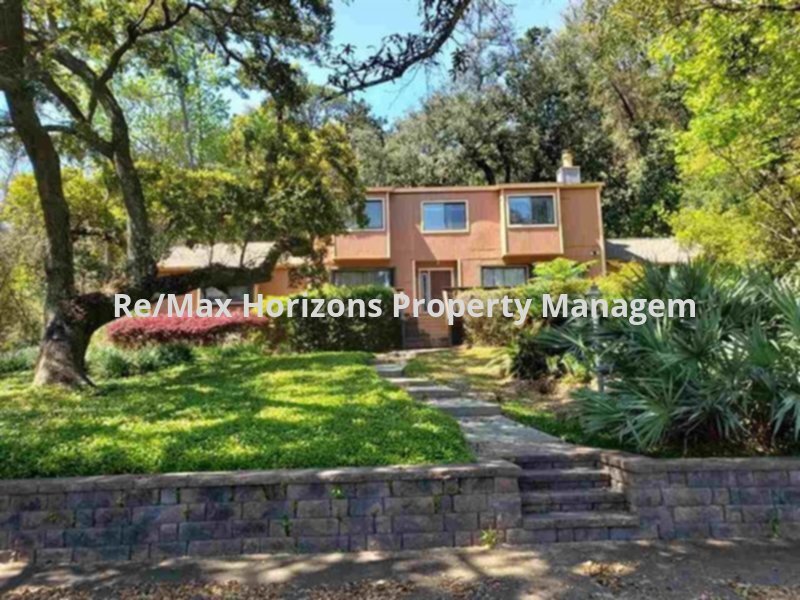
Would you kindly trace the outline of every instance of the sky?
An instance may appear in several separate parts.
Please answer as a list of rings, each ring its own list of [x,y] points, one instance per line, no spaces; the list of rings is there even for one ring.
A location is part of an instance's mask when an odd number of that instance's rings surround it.
[[[334,0],[334,44],[338,45],[347,42],[356,45],[360,57],[368,55],[370,46],[377,46],[382,38],[394,33],[405,33],[419,31],[418,1],[414,0]],[[373,107],[374,114],[392,122],[418,106],[446,75],[449,59],[448,47],[440,55],[441,68],[414,68],[398,80],[372,88],[360,95]],[[561,14],[568,7],[568,0],[511,0],[507,3],[513,7],[516,28],[519,35],[534,25],[558,29],[562,22]],[[325,83],[327,76],[321,69],[311,68],[306,70],[314,83]],[[256,98],[249,101],[234,100],[232,110],[238,112],[257,103]]]

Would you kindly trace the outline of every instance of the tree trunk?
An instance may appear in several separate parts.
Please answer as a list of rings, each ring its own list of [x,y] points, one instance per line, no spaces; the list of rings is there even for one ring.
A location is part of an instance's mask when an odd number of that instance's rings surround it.
[[[42,342],[35,378],[36,384],[63,383],[74,384],[86,381],[84,358],[85,348],[89,336],[78,332],[65,315],[75,298],[74,273],[69,209],[63,191],[59,156],[49,135],[42,125],[37,114],[32,89],[26,77],[26,51],[21,0],[12,0],[4,4],[4,18],[0,20],[0,72],[3,76],[2,85],[12,124],[24,146],[32,167],[43,214],[46,234],[46,276],[45,319],[47,326]]]
[[[57,313],[52,315],[47,323],[41,344],[34,377],[34,385],[59,384],[75,387],[91,385],[86,370],[85,355],[92,332],[86,331],[79,322],[76,322],[67,315]]]

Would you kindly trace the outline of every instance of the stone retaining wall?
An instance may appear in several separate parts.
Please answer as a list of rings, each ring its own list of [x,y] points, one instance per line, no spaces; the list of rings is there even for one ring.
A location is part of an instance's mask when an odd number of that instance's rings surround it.
[[[375,549],[411,549],[478,544],[484,531],[502,542],[507,528],[519,527],[521,511],[517,466],[501,460],[468,465],[406,468],[401,467],[179,474],[0,481],[0,558],[46,562],[155,559],[184,555],[224,555],[281,551],[298,552]]]
[[[668,540],[679,538],[745,538],[768,537],[800,538],[800,458],[752,458],[654,459],[621,453],[605,452],[601,454],[601,463],[611,474],[614,487],[625,493],[631,510],[640,516],[642,527],[654,537]]]

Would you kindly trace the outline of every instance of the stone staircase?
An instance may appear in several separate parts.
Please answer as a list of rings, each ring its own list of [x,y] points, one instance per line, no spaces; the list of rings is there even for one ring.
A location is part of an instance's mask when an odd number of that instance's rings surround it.
[[[519,481],[522,503],[523,531],[515,534],[519,541],[538,542],[584,541],[595,540],[629,540],[639,537],[639,518],[628,512],[625,495],[612,489],[609,474],[599,467],[598,456],[566,444],[562,453],[550,451],[540,454],[523,455],[509,458],[522,468]]]
[[[524,543],[638,539],[641,535],[639,517],[629,512],[624,494],[611,488],[611,477],[600,465],[597,451],[565,443],[554,437],[506,418],[497,403],[476,398],[453,388],[423,379],[406,377],[404,373],[405,362],[378,363],[375,367],[379,374],[407,391],[414,398],[449,414],[458,421],[467,440],[480,459],[503,458],[520,466],[519,486],[522,508],[522,528],[508,531],[508,543]]]

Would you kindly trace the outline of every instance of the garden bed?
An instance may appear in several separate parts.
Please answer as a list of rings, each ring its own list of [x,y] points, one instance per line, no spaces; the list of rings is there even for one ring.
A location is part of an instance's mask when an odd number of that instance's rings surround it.
[[[19,478],[109,474],[381,465],[467,462],[473,460],[456,422],[438,411],[416,403],[404,392],[381,380],[370,366],[367,353],[318,353],[303,355],[267,356],[252,348],[200,349],[195,363],[126,379],[100,381],[99,391],[72,392],[62,389],[36,389],[29,387],[30,372],[3,377],[0,400],[0,478]]]

